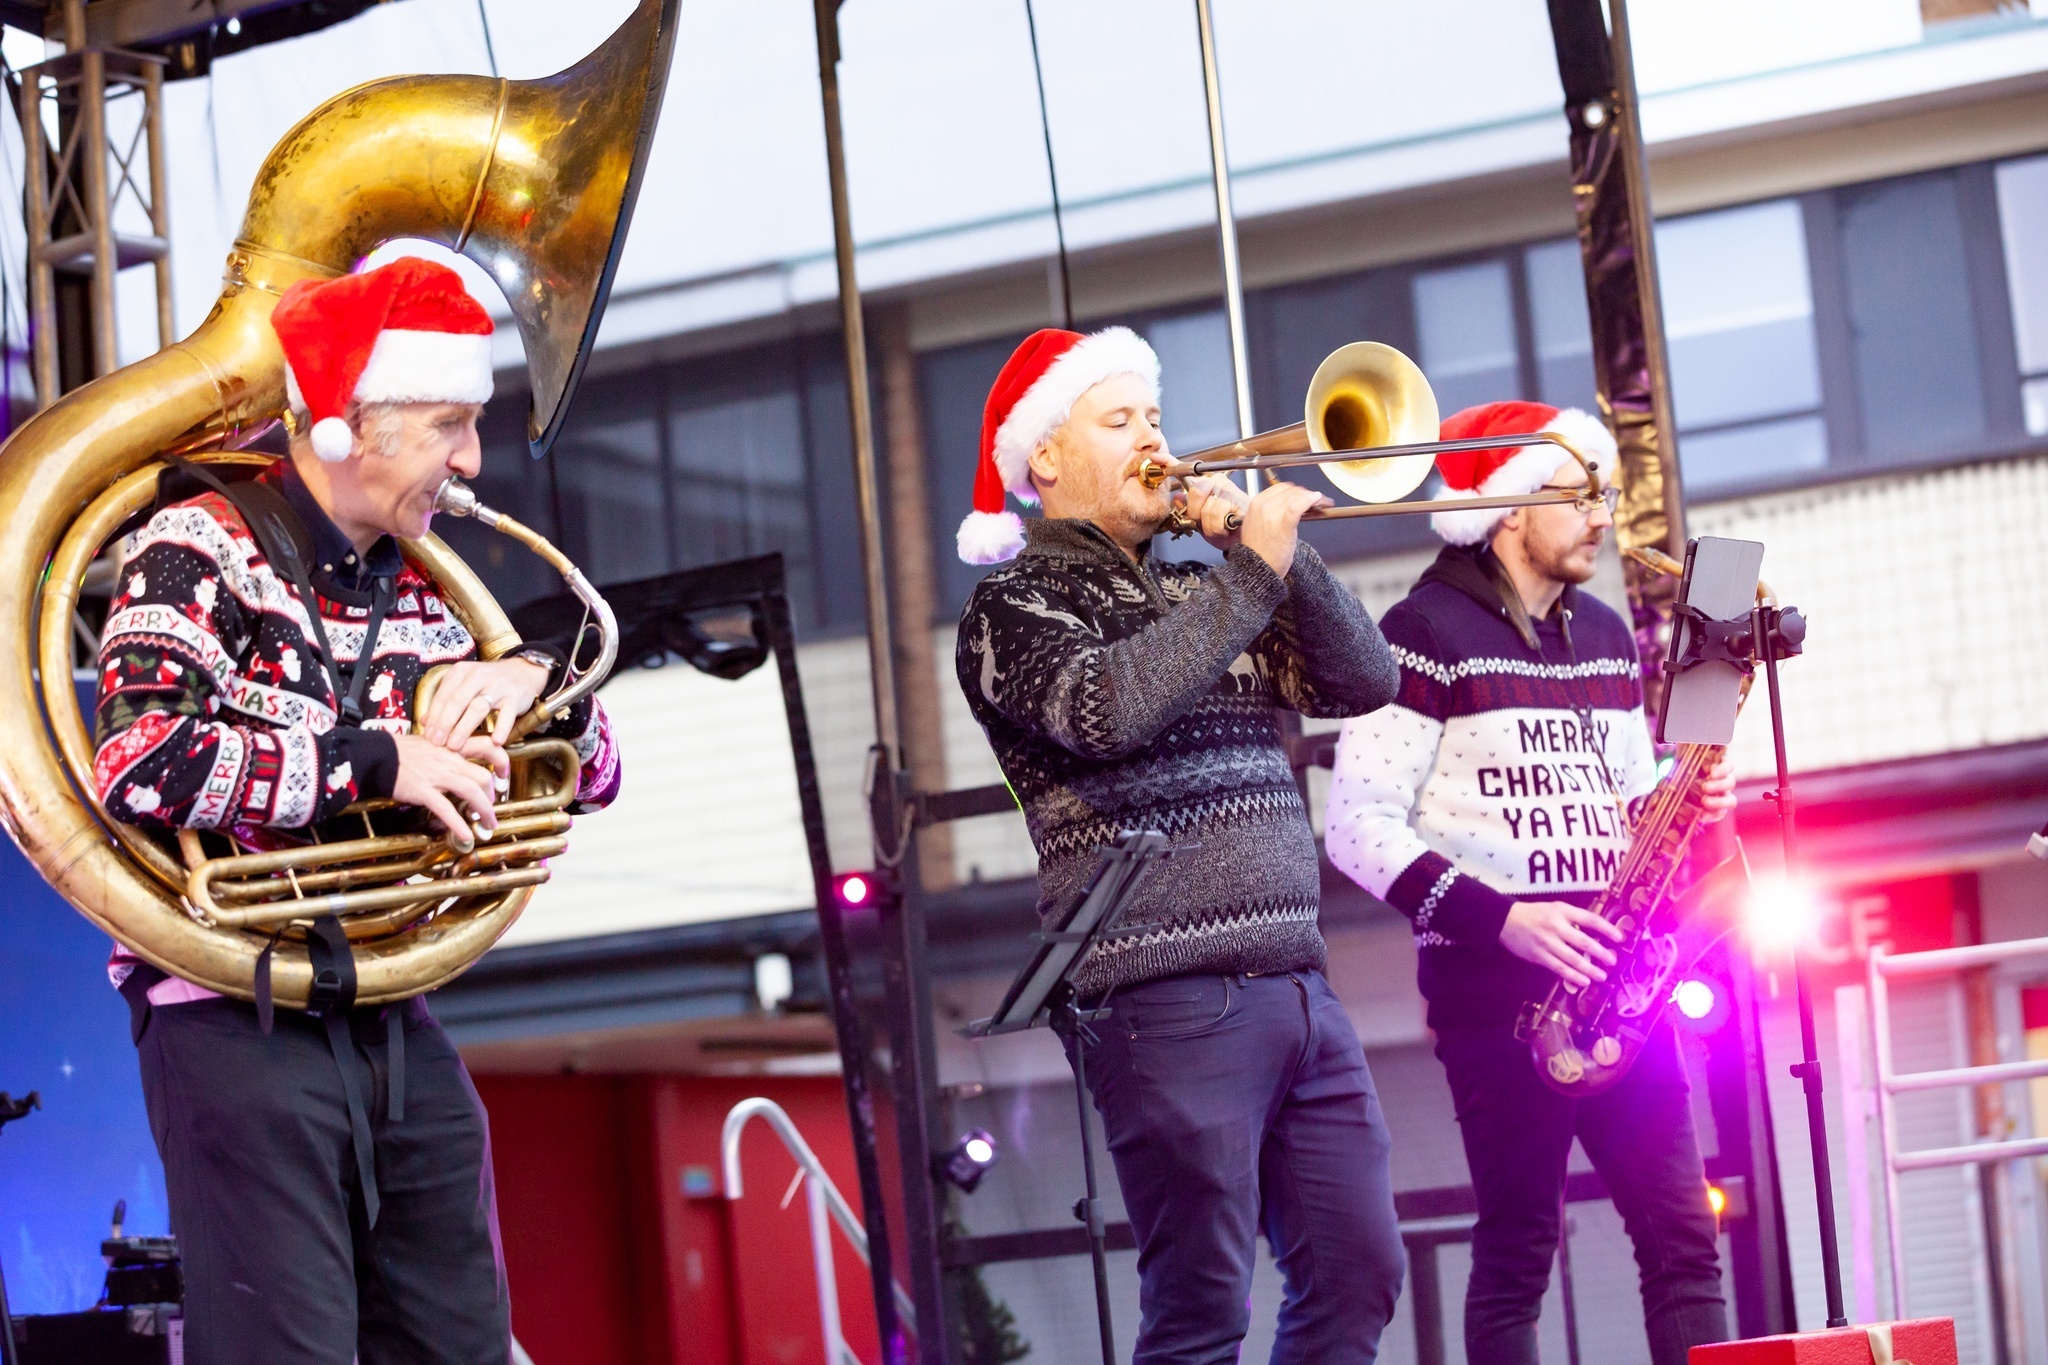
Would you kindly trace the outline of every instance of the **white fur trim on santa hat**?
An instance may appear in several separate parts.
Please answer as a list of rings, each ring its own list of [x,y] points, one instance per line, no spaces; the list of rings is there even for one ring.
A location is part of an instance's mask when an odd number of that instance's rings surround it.
[[[354,393],[354,401],[361,403],[451,402],[487,403],[494,389],[490,336],[388,329],[380,333]],[[295,410],[306,411],[307,405],[288,359],[285,368],[288,401]]]
[[[355,400],[364,403],[440,402],[445,403],[485,403],[493,393],[490,335],[385,329],[379,335],[355,391]]]
[[[1155,403],[1159,397],[1160,365],[1157,355],[1144,339],[1127,327],[1114,326],[1084,337],[1056,360],[1012,408],[996,434],[993,457],[1006,489],[1023,502],[1035,504],[1038,498],[1030,482],[1028,464],[1030,453],[1066,421],[1075,402],[1096,384],[1122,373],[1136,374],[1148,384]]]
[[[1521,447],[1475,490],[1441,489],[1434,497],[1440,501],[1476,496],[1483,497],[1514,496],[1529,493],[1549,482],[1565,463],[1577,467],[1570,454],[1548,444]],[[1603,422],[1580,409],[1563,409],[1542,429],[1554,431],[1577,447],[1604,482],[1611,479],[1617,460],[1617,444]],[[1431,515],[1431,526],[1445,542],[1463,547],[1486,541],[1512,508],[1468,509],[1442,510]]]
[[[960,525],[956,539],[957,553],[963,562],[982,565],[1000,563],[1013,559],[1024,547],[1025,539],[1021,518],[1008,510],[998,513],[970,512]]]

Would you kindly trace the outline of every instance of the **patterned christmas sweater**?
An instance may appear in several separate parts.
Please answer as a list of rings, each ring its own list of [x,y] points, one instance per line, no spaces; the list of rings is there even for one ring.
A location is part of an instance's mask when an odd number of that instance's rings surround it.
[[[1160,829],[1179,849],[1141,888],[1116,926],[1073,974],[1082,993],[1183,973],[1287,970],[1322,966],[1317,850],[1273,713],[1277,705],[1322,718],[1356,715],[1387,703],[1398,683],[1394,663],[1368,614],[1304,541],[1284,579],[1248,548],[1233,547],[1220,566],[1132,559],[1094,525],[1074,520],[1032,520],[1019,558],[984,578],[968,599],[958,638],[956,669],[961,686],[1023,808],[1040,864],[1039,913],[1048,918],[1072,904],[1104,845],[1123,829]]]
[[[396,735],[408,729],[414,684],[429,667],[476,657],[474,640],[427,581],[386,537],[360,557],[314,500],[286,461],[263,475],[277,484],[313,539],[313,591],[340,670],[349,677],[362,654],[377,576],[394,578],[394,596],[377,636],[360,727],[337,724],[340,708],[298,593],[269,564],[235,506],[215,492],[162,508],[123,545],[121,579],[101,638],[94,782],[110,815],[145,827],[231,829],[258,847],[278,841],[269,831],[297,829],[326,820],[357,800],[390,795],[397,770]],[[620,786],[620,768],[608,721],[593,697],[543,732],[572,740],[583,763],[576,801],[586,811],[610,803]],[[117,981],[132,959],[116,952]]]
[[[1412,919],[1431,1028],[1511,1023],[1523,1001],[1545,994],[1555,977],[1507,952],[1498,939],[1512,900],[1536,899],[1588,904],[1610,879],[1630,840],[1628,810],[1655,785],[1655,769],[1634,642],[1627,625],[1607,606],[1571,587],[1548,619],[1517,622],[1494,578],[1489,552],[1446,548],[1410,593],[1381,622],[1401,669],[1396,703],[1345,724],[1338,748],[1325,827],[1327,855],[1337,868]]]

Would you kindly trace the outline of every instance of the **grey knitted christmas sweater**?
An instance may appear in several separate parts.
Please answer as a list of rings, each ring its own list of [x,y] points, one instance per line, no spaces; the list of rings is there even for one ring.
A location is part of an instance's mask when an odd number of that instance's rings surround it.
[[[1162,830],[1182,851],[1155,871],[1109,936],[1073,976],[1082,993],[1186,972],[1278,971],[1322,966],[1325,948],[1317,926],[1320,882],[1314,838],[1289,767],[1273,708],[1282,705],[1316,718],[1360,715],[1391,701],[1399,684],[1398,666],[1370,616],[1304,541],[1284,579],[1249,548],[1233,547],[1222,564],[1135,562],[1093,524],[1072,520],[1027,521],[1025,550],[976,586],[963,615],[955,659],[959,681],[1022,805],[1040,862],[1039,914],[1047,918],[1076,897],[1100,850],[1120,829]]]

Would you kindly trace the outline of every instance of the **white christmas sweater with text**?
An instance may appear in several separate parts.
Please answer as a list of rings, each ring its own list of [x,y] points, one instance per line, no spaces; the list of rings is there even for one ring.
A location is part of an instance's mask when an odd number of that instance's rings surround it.
[[[1608,883],[1629,842],[1627,809],[1655,785],[1655,762],[1643,711],[1640,672],[1631,631],[1613,610],[1573,588],[1547,618],[1517,626],[1479,553],[1449,548],[1380,624],[1400,666],[1401,686],[1395,703],[1344,722],[1324,828],[1332,865],[1412,919],[1431,1027],[1490,1026],[1511,1021],[1523,1001],[1543,994],[1555,978],[1506,952],[1498,938],[1512,900],[1541,899],[1587,904]]]

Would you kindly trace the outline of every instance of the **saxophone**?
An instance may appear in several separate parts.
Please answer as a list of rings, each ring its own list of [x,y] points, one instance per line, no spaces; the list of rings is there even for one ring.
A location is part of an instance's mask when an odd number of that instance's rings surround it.
[[[1727,913],[1731,899],[1702,892],[1685,899],[1672,896],[1675,880],[1704,821],[1702,782],[1726,752],[1720,745],[1679,745],[1675,764],[1647,798],[1615,876],[1590,908],[1622,933],[1608,978],[1580,990],[1558,981],[1544,1000],[1527,1005],[1515,1028],[1517,1037],[1528,1042],[1539,1075],[1553,1090],[1577,1098],[1592,1097],[1616,1085],[1634,1064],[1669,1003],[1676,984],[1701,956],[1734,927]],[[1679,574],[1679,563],[1655,550],[1637,549],[1626,552],[1657,572]],[[1744,677],[1741,694],[1746,698],[1751,679]]]

